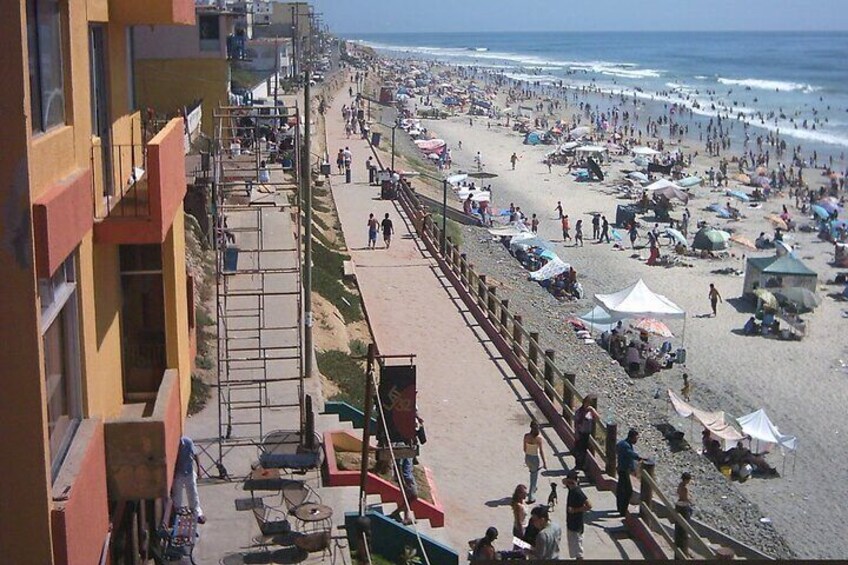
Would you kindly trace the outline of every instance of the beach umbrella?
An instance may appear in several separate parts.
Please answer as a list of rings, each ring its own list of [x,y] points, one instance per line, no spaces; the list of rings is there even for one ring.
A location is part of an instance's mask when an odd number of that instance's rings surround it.
[[[798,312],[806,312],[811,311],[821,304],[821,298],[809,289],[801,287],[789,287],[776,290],[775,294],[779,302],[786,303],[793,305]]]
[[[734,190],[730,191],[727,191],[727,195],[735,198],[741,201],[746,202],[750,202],[750,196],[745,193],[741,191]]]
[[[498,175],[494,173],[484,172],[473,172],[468,174],[469,177],[477,179],[489,179],[498,177]]]
[[[729,210],[725,207],[717,203],[715,203],[708,206],[707,209],[716,213],[722,218],[730,218],[731,214]]]
[[[826,220],[830,217],[830,213],[826,209],[819,205],[812,205],[811,210],[815,216],[822,220]]]
[[[588,134],[591,132],[591,128],[586,126],[579,126],[581,127],[576,127],[570,130],[569,134],[574,137],[580,137]]]
[[[734,178],[738,181],[746,185],[750,184],[751,182],[751,178],[747,175],[743,173],[739,173],[741,174],[737,174]]]
[[[686,188],[698,185],[702,182],[702,178],[695,176],[691,176],[678,181],[678,185],[682,187]]]
[[[740,235],[735,234],[730,237],[730,240],[752,250],[756,250],[756,245],[750,239]]]
[[[689,246],[686,237],[679,231],[675,229],[671,228],[666,228],[664,233],[672,238],[676,242],[685,246]]]
[[[648,182],[649,180],[648,176],[647,175],[643,173],[638,171],[633,171],[635,172],[630,172],[627,176],[632,179],[637,180],[641,182]]]
[[[763,288],[759,288],[754,290],[754,294],[758,297],[764,307],[775,309],[778,307],[778,303],[777,299],[774,294],[767,290]]]
[[[649,163],[649,162],[646,158],[642,157],[635,157],[632,162],[638,166],[643,167],[647,167]]]
[[[692,244],[693,249],[716,250],[723,250],[727,248],[727,244],[730,238],[730,233],[710,228],[700,229],[695,235]]]
[[[666,325],[660,321],[650,318],[643,318],[631,324],[633,328],[640,331],[644,331],[651,334],[663,337],[670,338],[674,336]]]
[[[835,198],[829,197],[830,198],[825,198],[819,201],[817,205],[828,212],[828,215],[838,211],[839,207]]]
[[[660,152],[648,147],[643,146],[639,146],[634,148],[631,150],[633,154],[643,156],[651,156],[658,155]]]
[[[766,218],[774,227],[779,228],[787,231],[788,227],[785,221],[779,216],[775,214],[771,214],[766,216]]]

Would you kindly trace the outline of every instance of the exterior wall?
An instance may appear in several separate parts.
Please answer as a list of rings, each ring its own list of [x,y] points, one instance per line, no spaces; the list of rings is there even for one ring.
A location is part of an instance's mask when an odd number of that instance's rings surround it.
[[[186,285],[184,212],[182,204],[177,211],[173,224],[162,246],[163,260],[163,282],[165,293],[167,367],[179,369],[181,407],[182,415],[186,415],[191,387],[191,362],[189,336],[188,309],[186,298]]]
[[[194,0],[146,0],[142,1],[136,0],[110,0],[109,5],[109,15],[112,20],[120,22],[129,22],[139,24],[182,24],[189,25],[194,23]]]
[[[159,59],[227,59],[226,38],[230,32],[227,28],[227,18],[222,16],[219,20],[219,50],[200,50],[200,38],[198,26],[143,26],[135,29],[135,55],[138,60]]]
[[[191,104],[198,99],[202,99],[203,120],[201,129],[205,135],[212,137],[214,129],[214,113],[219,106],[229,104],[229,88],[230,78],[229,63],[224,59],[165,59],[161,60],[136,60],[136,81],[139,104],[143,107],[151,107],[160,112],[169,113]]]
[[[83,394],[86,414],[95,414],[105,419],[119,416],[123,405],[123,392],[120,319],[122,299],[118,246],[95,244],[90,232],[80,246],[79,277],[83,371],[85,375]]]
[[[11,457],[15,463],[5,465],[0,476],[0,554],[7,563],[52,563],[50,516],[49,457],[46,445],[46,417],[41,362],[40,317],[37,298],[31,213],[33,196],[29,190],[33,167],[28,149],[30,137],[28,70],[24,3],[4,3],[0,23],[0,33],[7,47],[0,61],[0,74],[3,78],[3,94],[0,98],[0,115],[4,117],[3,149],[0,153],[0,255],[3,272],[0,282],[0,360],[0,385],[4,391],[0,396],[0,435],[6,459]]]

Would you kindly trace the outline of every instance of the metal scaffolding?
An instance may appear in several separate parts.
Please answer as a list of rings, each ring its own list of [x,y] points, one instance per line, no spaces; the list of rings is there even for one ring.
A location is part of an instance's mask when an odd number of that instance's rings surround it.
[[[229,447],[260,445],[264,436],[271,430],[270,410],[297,407],[302,433],[304,412],[302,328],[301,227],[296,179],[289,174],[288,165],[295,174],[300,142],[299,116],[296,108],[279,106],[221,107],[215,114],[215,130],[213,180],[213,211],[217,256],[217,375],[219,442],[218,465]]]

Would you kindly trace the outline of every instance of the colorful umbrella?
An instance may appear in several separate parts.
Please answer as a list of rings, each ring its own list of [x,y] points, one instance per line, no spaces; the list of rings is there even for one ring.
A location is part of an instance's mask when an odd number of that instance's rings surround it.
[[[767,290],[762,288],[754,289],[754,294],[758,297],[764,307],[775,309],[778,307],[778,303],[777,299],[774,294]]]
[[[832,198],[826,198],[819,201],[817,205],[831,214],[839,210],[838,201]]]
[[[734,242],[750,249],[755,250],[756,246],[751,240],[743,236],[734,234],[729,239]]]
[[[826,220],[830,217],[830,213],[823,207],[819,205],[812,205],[811,210],[815,216],[822,220]]]
[[[722,250],[727,248],[727,243],[730,238],[730,233],[719,230],[707,228],[699,231],[695,234],[692,245],[693,249],[718,250]]]
[[[788,227],[785,221],[776,214],[771,214],[766,216],[766,219],[774,226],[783,230],[787,230]]]
[[[672,228],[666,228],[664,233],[672,238],[676,242],[685,246],[689,246],[686,237],[679,231]]]
[[[669,338],[673,337],[673,334],[665,324],[657,320],[649,318],[643,318],[631,324],[634,329],[663,337]]]
[[[821,298],[809,289],[801,287],[788,287],[779,289],[774,293],[780,302],[790,304],[794,306],[798,312],[806,312],[811,311],[816,307],[821,304]]]

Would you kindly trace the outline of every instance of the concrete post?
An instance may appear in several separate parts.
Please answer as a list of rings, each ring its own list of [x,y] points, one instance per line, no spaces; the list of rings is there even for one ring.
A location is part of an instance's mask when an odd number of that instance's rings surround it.
[[[530,341],[528,345],[528,368],[534,380],[538,380],[539,369],[538,368],[538,343],[540,335],[538,332],[530,332]]]
[[[488,288],[486,282],[486,275],[478,275],[478,306],[483,310],[484,314],[486,311],[488,300]]]
[[[500,301],[500,332],[504,339],[508,341],[510,334],[508,330],[508,325],[509,299],[504,299]]]
[[[616,452],[617,436],[617,423],[607,423],[606,428],[605,457],[605,473],[611,476],[615,476],[617,471],[617,456]]]
[[[545,391],[549,399],[554,400],[554,361],[555,351],[552,349],[547,349],[545,352],[544,373],[544,377],[546,385],[545,387]]]
[[[523,319],[521,315],[514,315],[513,322],[513,352],[520,361],[522,354],[522,327]]]
[[[648,508],[652,508],[653,486],[644,480],[641,480],[640,489],[640,502],[645,504]],[[642,463],[642,468],[645,474],[649,475],[653,479],[655,475],[655,462],[648,460],[644,460]],[[641,516],[641,509],[640,511],[640,517],[645,518],[645,516]]]
[[[573,373],[564,373],[563,375],[565,382],[563,388],[563,403],[569,407],[567,408],[574,409],[574,397],[573,390],[577,376]],[[565,409],[563,409],[562,415],[567,422],[571,423],[572,419]]]

